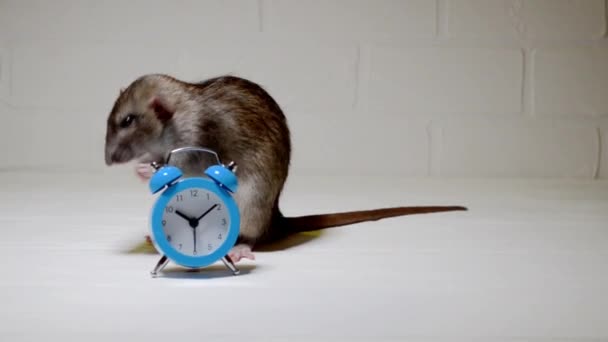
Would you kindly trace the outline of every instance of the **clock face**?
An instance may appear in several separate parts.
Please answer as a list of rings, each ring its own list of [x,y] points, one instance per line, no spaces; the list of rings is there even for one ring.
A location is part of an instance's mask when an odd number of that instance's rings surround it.
[[[223,201],[215,193],[204,188],[191,187],[173,194],[165,206],[162,215],[162,228],[167,242],[178,252],[185,255],[195,257],[208,255],[216,251],[228,239],[230,223],[230,214]]]

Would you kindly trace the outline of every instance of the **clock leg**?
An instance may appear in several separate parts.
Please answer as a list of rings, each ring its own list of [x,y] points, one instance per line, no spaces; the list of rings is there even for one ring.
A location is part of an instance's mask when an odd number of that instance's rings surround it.
[[[229,256],[226,255],[226,256],[222,258],[222,260],[226,267],[230,269],[234,275],[238,275],[240,272],[240,271],[235,265],[232,261]]]
[[[163,255],[158,262],[156,266],[152,272],[151,270],[151,275],[154,277],[156,277],[158,273],[159,272],[166,266],[169,260],[165,255]]]

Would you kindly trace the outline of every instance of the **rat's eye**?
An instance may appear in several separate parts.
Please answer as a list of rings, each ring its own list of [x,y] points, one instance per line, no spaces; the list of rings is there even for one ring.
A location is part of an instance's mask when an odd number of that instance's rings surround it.
[[[123,128],[129,127],[135,119],[135,115],[131,114],[128,114],[120,123],[120,127]]]

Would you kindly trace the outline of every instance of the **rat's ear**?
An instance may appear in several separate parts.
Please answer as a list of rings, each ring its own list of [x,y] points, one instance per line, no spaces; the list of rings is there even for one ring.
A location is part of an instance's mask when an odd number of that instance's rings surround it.
[[[167,103],[163,101],[158,97],[154,97],[150,103],[150,107],[155,113],[157,117],[160,121],[164,123],[170,119],[172,118],[174,111],[169,107],[168,107]]]

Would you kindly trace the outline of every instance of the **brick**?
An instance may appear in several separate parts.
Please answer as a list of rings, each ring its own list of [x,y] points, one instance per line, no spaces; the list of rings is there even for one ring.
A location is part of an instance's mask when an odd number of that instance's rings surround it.
[[[158,0],[145,1],[139,0],[126,2],[115,0],[101,2],[90,0],[63,0],[53,1],[35,0],[31,1],[5,0],[0,3],[0,22],[4,22],[8,30],[5,34],[16,40],[48,39],[71,40],[123,40],[136,41],[147,40],[157,44],[157,50],[161,50],[167,40],[186,37],[199,39],[203,36],[231,35],[259,30],[258,2],[253,0],[181,0],[176,3]]]
[[[12,95],[9,101],[16,106],[28,107],[73,108],[88,108],[88,113],[96,113],[90,115],[101,115],[108,112],[121,87],[126,85],[141,74],[152,72],[171,72],[176,62],[174,52],[167,50],[159,50],[153,47],[127,44],[81,44],[77,45],[55,44],[41,44],[23,44],[15,47],[13,52],[11,89]]]
[[[601,38],[604,34],[606,29],[605,0],[537,0],[533,1],[511,0],[449,0],[448,31],[451,36],[483,36],[539,38],[580,39]]]
[[[557,116],[597,116],[608,115],[608,48],[563,48],[559,49],[546,49],[535,51],[533,73],[535,112],[540,115]]]
[[[401,111],[405,108],[412,112],[436,112],[445,113],[462,112],[466,113],[477,112],[489,113],[498,112],[515,113],[521,111],[521,89],[523,69],[523,55],[520,50],[475,48],[404,48],[375,46],[364,49],[361,59],[362,68],[360,89],[361,105],[369,110]]]
[[[429,148],[427,130],[428,120],[424,118],[414,118],[402,116],[357,115],[347,112],[339,113],[333,112],[316,113],[294,112],[286,114],[292,132],[293,146],[293,157],[292,168],[294,174],[378,176],[428,176],[428,152]]]
[[[271,39],[256,39],[248,42],[220,44],[205,47],[185,49],[180,58],[177,74],[186,79],[200,79],[225,73],[229,73],[250,79],[263,86],[285,110],[308,110],[314,112],[330,109],[341,110],[352,108],[356,93],[356,47],[348,45],[294,42]]]
[[[570,121],[558,121],[492,118],[463,118],[459,119],[444,119],[437,123],[441,128],[442,136],[433,136],[432,139],[441,139],[440,164],[441,176],[506,177],[522,177],[543,178],[547,177],[566,178],[581,178],[590,179],[595,175],[599,150],[599,137],[596,128],[590,124],[577,123]]]
[[[48,167],[70,171],[100,169],[105,166],[103,150],[105,127],[105,117],[101,116],[84,115],[79,111],[23,110],[4,108],[0,107],[2,111],[2,116],[5,123],[0,126],[0,153],[3,157],[0,163],[0,168],[11,168]]]
[[[381,37],[400,37],[414,35],[431,36],[435,34],[436,20],[436,1],[420,0],[379,0],[375,1],[359,0],[332,0],[328,1],[318,0],[307,1],[287,0],[270,0],[264,2],[263,21],[264,31],[293,35],[311,34],[316,37],[331,36],[347,37],[357,39],[367,39]]]

